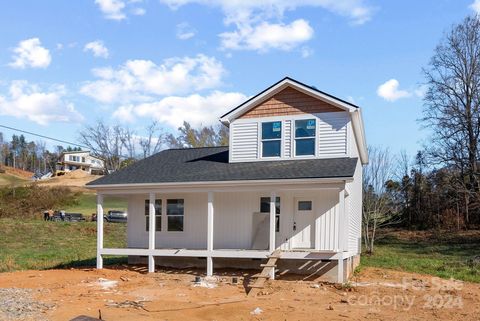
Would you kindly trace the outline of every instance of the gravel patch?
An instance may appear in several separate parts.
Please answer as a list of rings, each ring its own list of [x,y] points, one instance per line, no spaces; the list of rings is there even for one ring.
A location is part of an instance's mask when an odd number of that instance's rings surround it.
[[[10,321],[11,320],[33,320],[44,321],[49,319],[44,314],[55,306],[54,304],[49,304],[38,301],[33,298],[35,293],[41,292],[41,290],[24,289],[16,288],[0,288],[0,320]]]

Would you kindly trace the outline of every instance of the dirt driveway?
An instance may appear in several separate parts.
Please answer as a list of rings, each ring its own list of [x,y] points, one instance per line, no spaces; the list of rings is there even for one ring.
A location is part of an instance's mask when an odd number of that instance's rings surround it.
[[[0,274],[0,320],[69,320],[80,315],[98,317],[100,312],[103,320],[365,320],[480,320],[480,285],[439,279],[428,276],[378,269],[365,269],[346,286],[341,288],[316,282],[281,278],[271,283],[255,297],[246,296],[241,274],[237,285],[231,283],[231,271],[213,279],[194,284],[194,271],[165,270],[154,274],[145,274],[144,268],[120,268],[99,270],[87,269],[27,271]]]

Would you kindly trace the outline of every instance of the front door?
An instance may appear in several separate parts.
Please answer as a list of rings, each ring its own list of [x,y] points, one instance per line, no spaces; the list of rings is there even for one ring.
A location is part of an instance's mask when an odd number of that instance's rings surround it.
[[[292,241],[292,248],[312,248],[313,243],[311,239],[314,233],[313,228],[314,219],[313,210],[313,202],[311,199],[303,198],[296,198],[294,204],[295,208],[294,213],[293,236]]]

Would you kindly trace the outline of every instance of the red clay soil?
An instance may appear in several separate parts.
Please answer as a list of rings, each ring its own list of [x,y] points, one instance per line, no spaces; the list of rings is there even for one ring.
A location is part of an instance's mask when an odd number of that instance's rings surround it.
[[[380,269],[365,269],[346,286],[342,287],[297,279],[279,279],[268,283],[267,287],[254,297],[246,296],[241,275],[237,285],[231,284],[232,272],[219,276],[216,280],[206,284],[214,287],[193,287],[194,271],[166,270],[152,274],[146,274],[144,268],[119,267],[101,270],[87,269],[24,271],[0,274],[0,288],[22,288],[33,289],[37,300],[55,306],[39,315],[39,319],[56,320],[69,320],[79,315],[98,317],[100,312],[103,320],[314,320],[480,320],[480,286],[476,284],[442,280],[428,276]]]

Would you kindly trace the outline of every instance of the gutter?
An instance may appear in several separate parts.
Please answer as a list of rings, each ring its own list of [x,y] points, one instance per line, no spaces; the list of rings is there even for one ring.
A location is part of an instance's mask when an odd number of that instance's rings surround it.
[[[245,180],[223,181],[210,181],[188,182],[178,182],[156,183],[139,183],[117,184],[110,184],[88,185],[84,187],[95,190],[98,189],[113,189],[150,188],[154,187],[161,188],[195,187],[197,188],[206,187],[232,187],[258,185],[283,185],[288,184],[299,185],[309,183],[344,183],[353,181],[353,177],[334,177],[330,178],[318,178],[296,179],[281,179],[259,180]]]

